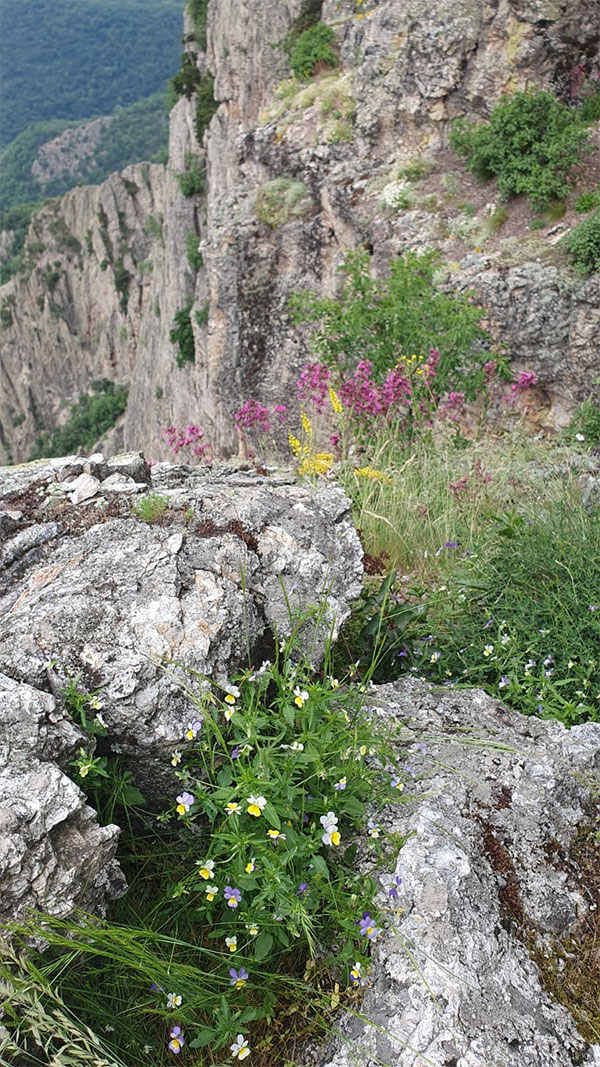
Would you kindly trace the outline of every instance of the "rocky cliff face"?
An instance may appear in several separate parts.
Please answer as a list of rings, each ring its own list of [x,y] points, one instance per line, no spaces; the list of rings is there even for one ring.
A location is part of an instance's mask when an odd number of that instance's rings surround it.
[[[201,422],[217,454],[238,451],[232,414],[247,396],[280,402],[309,353],[305,331],[291,326],[285,305],[291,290],[310,287],[324,294],[335,293],[344,252],[362,242],[372,249],[374,269],[382,275],[392,255],[430,245],[438,247],[448,266],[448,285],[476,289],[488,311],[489,328],[504,344],[517,369],[535,370],[541,378],[537,398],[540,421],[559,427],[585,393],[597,360],[600,295],[599,277],[579,282],[568,272],[556,241],[576,220],[570,213],[544,232],[529,229],[532,214],[523,202],[510,203],[501,230],[489,222],[497,206],[493,186],[480,186],[446,147],[452,120],[462,114],[484,119],[503,92],[536,85],[565,91],[575,64],[593,70],[600,33],[595,0],[472,0],[423,2],[324,0],[320,16],[336,31],[341,65],[303,86],[291,81],[284,39],[311,6],[300,0],[251,4],[245,0],[210,0],[207,55],[196,53],[195,62],[213,71],[219,108],[200,147],[194,133],[194,100],[181,99],[172,112],[169,167],[138,165],[98,187],[76,189],[34,218],[29,238],[29,267],[2,289],[3,352],[0,367],[0,460],[27,458],[37,433],[65,420],[69,403],[95,379],[105,377],[130,385],[128,409],[106,446],[142,447],[156,460],[167,456],[161,428],[172,423]],[[190,305],[196,360],[178,368],[169,336],[176,312]],[[184,197],[176,176],[201,165],[205,153],[207,181],[204,193]],[[588,175],[600,167],[600,134],[595,130],[595,153],[585,162]]]

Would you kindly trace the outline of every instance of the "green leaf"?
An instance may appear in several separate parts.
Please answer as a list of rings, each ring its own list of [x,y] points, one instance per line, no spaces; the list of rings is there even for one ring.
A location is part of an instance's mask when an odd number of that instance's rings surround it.
[[[349,865],[352,865],[354,862],[356,857],[358,845],[354,843],[347,847],[344,853],[344,862]]]
[[[267,821],[271,824],[271,828],[279,830],[281,829],[281,822],[278,814],[274,806],[269,801],[264,808],[264,815]]]
[[[357,817],[363,816],[365,810],[364,805],[355,797],[348,796],[344,798],[343,807],[345,812],[350,815]]]
[[[330,876],[329,869],[326,862],[322,856],[315,854],[312,858],[312,866],[315,873],[320,874],[328,880]]]
[[[282,713],[284,720],[293,728],[295,724],[296,714],[296,710],[289,705],[284,706]]]
[[[247,1023],[247,1022],[265,1018],[266,1012],[263,1007],[251,1006],[244,1010],[239,1019],[239,1023]]]
[[[264,960],[269,954],[273,945],[273,938],[271,934],[263,930],[259,935],[254,943],[254,955],[256,960]]]
[[[214,1041],[215,1037],[215,1031],[212,1029],[203,1029],[198,1034],[190,1043],[190,1048],[202,1048]]]
[[[225,787],[229,787],[232,782],[232,771],[230,766],[226,765],[219,772],[217,776],[217,780],[220,786]]]

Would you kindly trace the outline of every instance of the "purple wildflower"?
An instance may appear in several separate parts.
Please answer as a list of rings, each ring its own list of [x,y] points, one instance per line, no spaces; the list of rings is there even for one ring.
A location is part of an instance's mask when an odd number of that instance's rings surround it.
[[[508,686],[509,684],[509,680],[508,676],[504,675],[502,675],[498,684],[499,689],[500,688],[504,688]]]
[[[233,908],[237,908],[242,899],[242,896],[240,890],[227,885],[224,890],[224,897],[226,900],[229,907]]]
[[[234,760],[239,758],[240,750],[240,746],[236,745],[232,751],[231,754],[231,759],[235,759]]]
[[[241,989],[245,984],[249,977],[248,973],[243,967],[239,967],[239,971],[233,968],[229,969],[230,981],[230,985]]]
[[[207,443],[202,444],[200,443],[203,436],[203,430],[199,426],[192,424],[188,424],[185,429],[179,428],[173,425],[162,429],[162,433],[174,455],[177,455],[179,451],[185,447],[190,447],[193,455],[197,458],[204,458],[208,464],[212,463],[212,459],[210,455],[210,447]]]
[[[170,1034],[171,1039],[168,1044],[168,1048],[174,1053],[178,1054],[185,1043],[185,1039],[179,1026],[174,1026]]]
[[[366,936],[370,940],[374,940],[381,931],[381,930],[377,928],[369,913],[364,913],[363,917],[360,921],[360,931],[361,935]]]
[[[393,900],[398,900],[398,890],[402,882],[402,877],[395,877],[394,881],[388,890],[388,897]]]
[[[300,896],[304,894],[308,888],[308,883],[305,882],[301,882],[297,891],[296,890],[296,895]]]
[[[312,363],[304,366],[297,382],[297,387],[301,398],[312,401],[317,410],[322,410],[326,405],[329,393],[330,370],[326,364]]]

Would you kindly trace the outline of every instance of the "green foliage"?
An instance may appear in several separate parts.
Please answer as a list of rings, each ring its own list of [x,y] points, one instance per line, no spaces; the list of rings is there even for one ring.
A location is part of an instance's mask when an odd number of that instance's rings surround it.
[[[118,258],[114,264],[114,279],[116,291],[119,295],[119,306],[122,313],[126,314],[128,305],[129,291],[129,286],[131,279],[131,274],[124,266],[122,258]]]
[[[476,346],[480,347],[490,338],[479,325],[483,310],[471,303],[468,295],[444,293],[436,282],[437,254],[430,250],[421,255],[409,253],[392,261],[389,277],[381,282],[370,275],[370,256],[364,251],[348,253],[340,269],[344,277],[344,287],[340,299],[320,298],[309,292],[294,295],[289,302],[293,321],[320,323],[312,338],[314,349],[328,364],[338,366],[344,374],[353,372],[360,361],[371,360],[378,381],[395,365],[402,353],[419,353],[425,357],[432,347],[440,349],[439,382],[444,383],[458,373],[468,400],[474,398],[483,381],[483,374],[480,368],[475,372],[469,368],[470,356]]]
[[[471,556],[449,563],[445,577],[446,590],[431,599],[428,627],[433,640],[417,643],[417,668],[437,682],[453,678],[468,686],[480,686],[521,712],[559,720],[569,726],[589,720],[600,722],[600,525],[600,512],[588,514],[574,498],[547,510],[538,508],[529,513],[513,509],[501,516],[493,516]]]
[[[51,996],[41,989],[39,1000],[51,1015],[57,997],[84,1026],[104,1035],[116,1062],[143,1063],[149,1053],[157,1067],[173,1062],[167,1044],[174,1022],[184,1030],[186,1045],[199,1065],[219,1062],[241,1032],[253,1049],[267,1048],[270,1062],[283,1065],[296,1042],[328,1029],[331,1009],[356,1002],[356,986],[369,984],[370,947],[382,931],[374,895],[394,885],[394,869],[404,838],[386,832],[380,823],[392,805],[403,802],[400,764],[405,758],[397,739],[364,708],[361,689],[316,676],[303,658],[301,636],[319,613],[317,608],[310,619],[300,618],[272,662],[250,669],[225,686],[189,675],[190,724],[185,737],[186,753],[174,752],[170,761],[181,783],[166,800],[169,809],[157,820],[136,811],[136,823],[124,827],[119,857],[131,887],[101,924],[80,914],[66,920],[36,915],[12,930],[18,940],[42,929],[49,948],[43,956],[30,952],[31,967],[39,965],[50,980]],[[11,1012],[7,1022],[14,1041],[17,1020]],[[131,1018],[144,1015],[145,1027],[131,1027]],[[84,782],[96,773],[88,766]],[[355,862],[360,844],[360,871]]]
[[[194,38],[202,50],[206,50],[207,42],[206,32],[207,28],[207,20],[208,0],[188,0],[187,11],[193,21],[194,29]]]
[[[192,270],[197,271],[203,266],[203,257],[198,248],[199,242],[199,236],[194,229],[187,234],[186,241],[186,251],[188,264]]]
[[[178,99],[185,96],[189,101],[200,84],[201,76],[197,65],[195,53],[184,52],[181,57],[181,66],[177,73],[170,79],[167,94],[168,105],[169,111]]]
[[[177,346],[177,353],[175,357],[175,361],[178,368],[182,368],[187,363],[195,363],[195,344],[190,312],[191,312],[191,303],[175,313],[173,326],[170,332],[170,340],[172,344]]]
[[[596,395],[589,398],[577,407],[568,428],[564,432],[564,438],[571,442],[577,440],[577,435],[584,440],[580,443],[585,443],[585,447],[589,448],[600,444],[600,397]]]
[[[162,232],[163,220],[162,215],[155,216],[149,215],[145,218],[143,230],[145,234],[157,239],[162,239]]]
[[[301,182],[287,177],[279,177],[265,183],[259,188],[256,198],[254,210],[259,220],[273,228],[304,216],[312,208],[312,200],[306,186]]]
[[[71,408],[71,413],[66,424],[39,438],[29,459],[35,459],[73,454],[78,452],[82,449],[89,450],[105,432],[113,426],[127,406],[127,386],[116,385],[106,378],[92,383],[92,395],[80,394],[79,399]]]
[[[595,191],[589,191],[579,196],[574,203],[574,208],[577,213],[586,213],[596,208],[600,208],[600,188]]]
[[[141,520],[147,522],[151,522],[155,521],[163,515],[168,508],[170,502],[169,498],[158,494],[152,493],[141,497],[135,502],[132,508],[132,514]]]
[[[561,243],[566,250],[569,261],[576,274],[586,275],[600,271],[600,208],[597,208],[594,213],[584,220],[573,230],[562,239]]]
[[[299,37],[309,28],[320,23],[322,8],[322,0],[303,0],[302,6],[299,14],[293,22],[290,30],[281,43],[283,48],[289,59],[293,52]]]
[[[2,143],[6,144],[33,123],[50,120],[78,120],[108,114],[162,89],[168,77],[177,66],[181,28],[181,0],[86,0],[84,4],[66,0],[3,0],[2,34],[0,40],[0,94],[11,106],[3,110]],[[43,79],[36,75],[31,72],[43,72]]]
[[[209,320],[209,316],[210,306],[208,302],[205,302],[195,313],[195,318],[198,325],[202,327],[207,325]]]
[[[505,197],[521,194],[527,195],[534,209],[542,210],[553,200],[562,200],[569,192],[568,174],[578,161],[581,147],[589,141],[589,133],[582,124],[577,113],[557,101],[550,93],[539,90],[528,90],[503,97],[492,113],[489,124],[474,123],[467,120],[459,120],[454,124],[449,141],[457,154],[467,159],[469,169],[485,181],[496,175],[500,194]]]
[[[167,119],[162,92],[155,94],[125,107],[117,107],[111,123],[101,134],[92,163],[82,164],[75,173],[64,173],[41,184],[32,175],[31,168],[40,146],[67,129],[80,124],[56,120],[34,123],[0,151],[0,204],[4,211],[20,204],[33,210],[39,209],[38,198],[60,196],[81,181],[92,184],[103,182],[111,173],[123,170],[127,165],[149,159],[156,161],[167,144],[168,134]],[[2,216],[1,229],[11,228]]]
[[[355,617],[362,623],[356,639],[356,644],[361,654],[358,663],[375,683],[394,680],[401,673],[401,661],[398,657],[405,643],[407,631],[421,618],[426,614],[427,607],[419,604],[413,605],[401,601],[393,592],[397,572],[392,570],[382,582],[377,590],[370,594],[365,591],[362,604],[355,612]]]
[[[5,210],[0,211],[0,230],[12,232],[12,237],[7,257],[0,262],[0,284],[4,284],[8,280],[23,267],[26,258],[25,245],[32,216],[42,205],[37,202],[19,204]],[[36,255],[44,249],[40,247],[36,248],[30,245],[28,250],[31,255]]]
[[[338,57],[334,48],[335,36],[334,30],[326,24],[319,22],[305,30],[298,38],[291,53],[290,62],[291,68],[295,76],[301,79],[309,79],[319,66],[334,67],[338,66]]]
[[[13,311],[16,305],[16,299],[14,294],[11,294],[3,299],[0,308],[0,323],[2,327],[7,328],[11,326],[13,321]]]
[[[206,186],[206,178],[205,161],[203,157],[198,154],[186,153],[184,158],[185,168],[184,172],[177,174],[176,178],[182,193],[185,197],[189,197],[202,194]]]
[[[195,121],[195,131],[198,142],[201,146],[204,133],[208,126],[219,105],[214,96],[214,76],[208,72],[201,77],[198,84],[196,94]]]

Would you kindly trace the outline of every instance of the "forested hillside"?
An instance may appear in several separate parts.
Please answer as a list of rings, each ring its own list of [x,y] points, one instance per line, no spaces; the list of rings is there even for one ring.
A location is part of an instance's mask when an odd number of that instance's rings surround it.
[[[82,158],[73,173],[60,168],[58,160],[55,172],[37,177],[32,171],[32,165],[41,147],[75,124],[59,119],[33,123],[0,151],[0,211],[4,212],[15,205],[38,200],[42,197],[60,196],[80,180],[89,185],[104,181],[111,172],[119,171],[129,164],[145,160],[161,161],[166,152],[168,133],[168,119],[164,91],[160,91],[117,110],[100,132],[91,158]],[[1,217],[0,222],[3,227],[7,223]]]
[[[0,38],[0,88],[3,104],[0,144],[5,145],[32,123],[47,120],[79,120],[112,113],[117,106],[126,106],[163,88],[168,78],[179,67],[183,0],[2,0]]]

